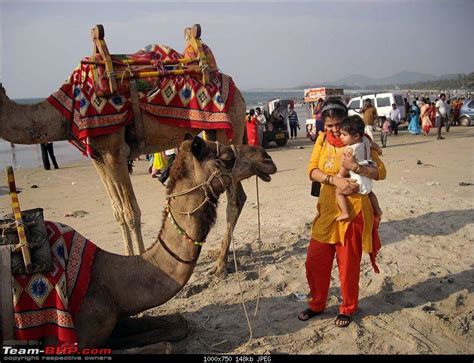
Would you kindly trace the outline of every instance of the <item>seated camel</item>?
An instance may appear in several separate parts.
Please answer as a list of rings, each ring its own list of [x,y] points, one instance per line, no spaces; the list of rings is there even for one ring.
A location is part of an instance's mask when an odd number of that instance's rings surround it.
[[[150,112],[141,111],[138,105],[138,111],[134,110],[134,118],[141,118],[140,128],[143,138],[139,143],[130,142],[128,138],[130,127],[124,124],[108,134],[92,134],[85,139],[94,164],[104,184],[110,198],[115,218],[120,226],[126,255],[141,254],[145,251],[141,228],[141,212],[136,199],[127,165],[127,160],[134,159],[140,155],[153,153],[174,148],[185,139],[186,135],[196,136],[203,129],[187,127],[175,127],[153,116]],[[34,105],[24,105],[16,104],[8,98],[4,89],[0,83],[0,138],[15,144],[36,144],[64,140],[75,141],[73,133],[74,127],[48,100]],[[245,128],[244,118],[246,109],[245,102],[239,90],[234,86],[232,90],[232,96],[226,109],[227,129],[211,130],[212,139],[227,145],[231,144],[238,145],[242,144]],[[225,273],[228,252],[233,230],[247,198],[241,184],[237,183],[235,192],[228,194],[227,231],[222,241],[217,261],[211,273]],[[196,43],[198,39],[191,36],[191,32],[188,28],[186,37]],[[229,139],[228,129],[232,130],[233,138]],[[146,106],[153,108],[153,106],[141,104],[142,109]],[[92,98],[91,104],[100,98]],[[194,36],[200,36],[200,29]],[[64,102],[70,102],[67,96]],[[209,55],[206,59],[214,59]],[[103,37],[103,28],[100,36]],[[143,56],[139,51],[138,56]],[[110,107],[109,100],[106,104]]]
[[[139,256],[123,256],[104,251],[97,247],[91,269],[90,281],[81,306],[74,320],[79,347],[97,347],[106,343],[119,319],[135,315],[140,312],[163,304],[175,296],[183,287],[189,279],[196,265],[202,245],[215,221],[216,215],[216,206],[219,196],[238,182],[255,175],[267,182],[271,180],[270,175],[275,173],[277,169],[271,158],[263,148],[244,145],[228,146],[196,137],[191,141],[186,141],[181,144],[179,153],[171,169],[167,192],[166,205],[160,230],[154,244]],[[185,212],[197,208],[197,211],[188,217]]]

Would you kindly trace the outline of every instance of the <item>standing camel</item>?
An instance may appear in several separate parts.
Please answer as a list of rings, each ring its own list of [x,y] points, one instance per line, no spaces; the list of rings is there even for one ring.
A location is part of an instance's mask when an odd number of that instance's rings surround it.
[[[178,155],[172,167],[167,188],[167,206],[164,213],[161,229],[154,244],[139,256],[120,256],[97,248],[92,266],[90,284],[74,323],[78,339],[79,347],[96,347],[105,344],[116,325],[118,320],[163,304],[176,295],[188,281],[195,267],[201,248],[196,241],[204,241],[214,223],[216,216],[216,206],[219,196],[237,182],[255,175],[267,182],[271,180],[270,175],[276,173],[276,167],[271,158],[263,148],[244,145],[230,147],[195,137],[192,141],[183,141]],[[176,211],[188,211],[198,208],[190,217]]]
[[[88,143],[94,154],[93,162],[104,184],[110,198],[115,218],[119,223],[122,233],[125,249],[125,254],[132,255],[136,253],[141,254],[145,251],[141,229],[141,212],[136,199],[127,166],[127,160],[137,157],[141,154],[147,154],[174,148],[184,139],[187,134],[195,135],[202,130],[180,127],[174,127],[161,123],[143,111],[142,118],[145,147],[139,149],[127,144],[125,137],[125,126],[112,134],[88,138]],[[0,138],[16,144],[36,144],[71,139],[70,127],[68,121],[46,100],[40,103],[32,105],[23,105],[17,104],[8,98],[2,84],[0,84]],[[236,193],[229,193],[229,203],[227,211],[227,223],[226,234],[222,240],[219,254],[215,266],[211,272],[216,273],[225,272],[229,247],[233,230],[247,198],[240,182],[236,185]],[[228,112],[233,128],[233,138],[230,143],[237,145],[242,144],[245,127],[244,118],[246,106],[240,91],[236,88],[235,93]],[[225,134],[225,130],[216,130],[216,141],[228,145],[229,141]],[[134,251],[133,242],[137,243]]]

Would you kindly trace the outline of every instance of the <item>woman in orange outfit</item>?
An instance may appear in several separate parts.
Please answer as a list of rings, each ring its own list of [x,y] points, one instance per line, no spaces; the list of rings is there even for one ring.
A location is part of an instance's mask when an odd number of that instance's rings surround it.
[[[250,109],[246,124],[247,135],[248,145],[257,146],[259,145],[258,134],[258,128],[257,123],[258,123],[257,119],[255,115],[255,111],[254,109]]]
[[[379,272],[375,262],[375,256],[380,246],[378,231],[379,216],[375,216],[368,195],[357,194],[358,186],[353,180],[336,176],[341,166],[375,180],[380,180],[386,178],[386,170],[376,151],[371,149],[371,156],[376,165],[359,166],[352,157],[344,156],[344,145],[340,138],[340,124],[347,115],[347,109],[344,103],[338,99],[328,98],[324,104],[321,112],[326,131],[319,136],[315,143],[308,167],[308,173],[311,180],[321,182],[321,189],[317,206],[318,214],[313,223],[311,239],[307,252],[306,273],[311,295],[308,308],[298,315],[299,320],[306,320],[323,313],[326,306],[333,260],[336,254],[340,280],[342,300],[335,323],[339,327],[346,327],[350,324],[352,317],[358,306],[358,298],[360,267],[362,252],[369,252],[375,272]],[[340,188],[346,196],[350,212],[350,218],[343,221],[335,221],[339,212],[335,195],[336,187]]]

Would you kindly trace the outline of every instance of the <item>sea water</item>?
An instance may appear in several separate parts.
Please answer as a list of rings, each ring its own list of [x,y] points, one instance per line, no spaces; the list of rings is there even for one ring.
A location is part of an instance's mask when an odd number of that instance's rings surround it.
[[[42,163],[40,145],[22,145],[16,144],[12,147],[10,143],[0,139],[0,169],[5,169],[6,166],[12,166],[16,169],[18,168],[41,167]],[[254,90],[241,92],[246,102],[247,109],[254,108],[258,106],[262,107],[267,102],[278,98],[283,99],[291,99],[299,103],[303,101],[303,90]],[[85,159],[81,152],[67,141],[54,142],[54,149],[56,158],[60,167],[65,164]],[[24,99],[15,99],[14,101],[19,104],[33,104],[41,102],[45,98],[26,98]]]

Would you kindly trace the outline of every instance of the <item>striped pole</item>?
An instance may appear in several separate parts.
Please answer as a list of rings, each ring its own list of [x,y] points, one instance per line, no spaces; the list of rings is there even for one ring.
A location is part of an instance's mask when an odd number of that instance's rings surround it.
[[[20,207],[19,201],[16,189],[15,181],[14,176],[13,169],[10,165],[7,169],[7,176],[9,187],[13,213],[17,224],[17,230],[19,238],[19,243],[16,247],[15,250],[21,249],[22,254],[25,266],[27,273],[30,273],[32,270],[32,266],[30,252],[28,242],[26,236],[25,226],[23,222]]]

